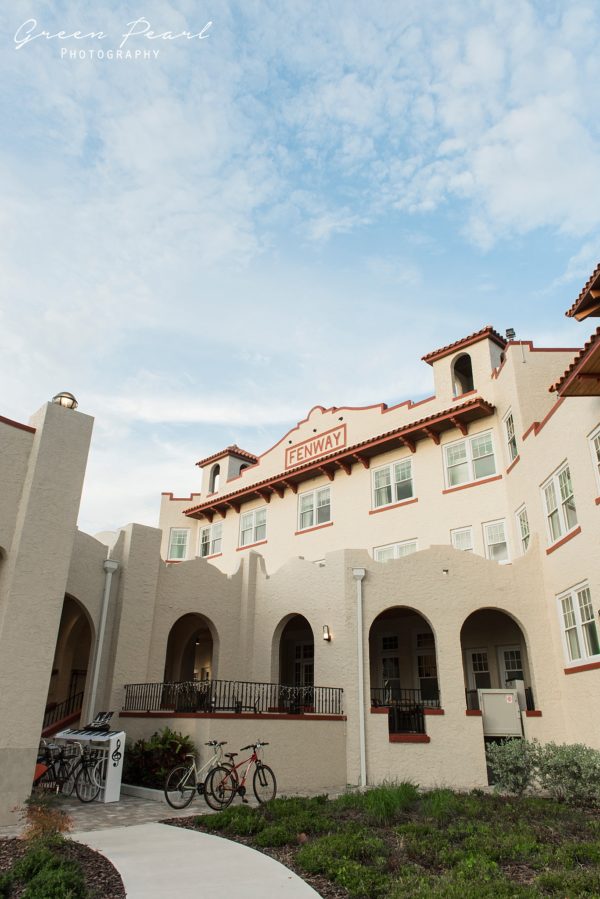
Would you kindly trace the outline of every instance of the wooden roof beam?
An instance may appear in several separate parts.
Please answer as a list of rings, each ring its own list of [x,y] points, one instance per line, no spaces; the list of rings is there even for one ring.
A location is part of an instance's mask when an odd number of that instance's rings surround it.
[[[319,466],[317,469],[331,481],[333,481],[335,476],[335,470],[329,469],[324,466]]]
[[[424,427],[423,430],[426,435],[431,438],[436,445],[440,444],[440,434],[427,427]]]
[[[400,436],[399,441],[402,446],[406,446],[412,454],[416,453],[416,442],[408,437]]]
[[[459,418],[455,417],[451,417],[450,421],[455,428],[459,429],[463,436],[468,436],[468,425],[460,420]]]
[[[350,475],[352,471],[352,464],[343,460],[336,460],[336,465],[348,475]]]
[[[281,482],[293,492],[293,494],[297,494],[297,488],[298,490],[297,484],[294,483],[288,480],[284,480]]]
[[[263,488],[256,491],[259,496],[268,504],[269,504],[271,500],[272,492],[268,489]]]
[[[284,497],[285,491],[285,484],[276,484],[272,486],[274,491],[281,500]]]
[[[358,454],[351,454],[351,457],[361,464],[362,464],[365,469],[369,469],[370,465],[370,461],[368,457],[365,457]]]

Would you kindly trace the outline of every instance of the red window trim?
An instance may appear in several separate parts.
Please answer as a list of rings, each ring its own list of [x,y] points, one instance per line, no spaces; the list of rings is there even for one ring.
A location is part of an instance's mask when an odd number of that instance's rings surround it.
[[[269,541],[265,539],[265,540],[260,541],[252,544],[248,544],[243,546],[238,546],[235,551],[241,551],[266,544]]]
[[[427,734],[414,734],[410,733],[406,734],[399,733],[399,734],[393,733],[395,734],[389,734],[389,743],[430,743],[431,739]]]
[[[561,538],[546,549],[546,554],[548,555],[552,553],[559,548],[581,533],[581,526],[578,525],[577,527]]]
[[[200,558],[204,558],[206,560],[210,560],[218,558],[222,556],[223,554],[222,552],[218,552],[220,553],[211,554]]]
[[[595,503],[596,505],[600,505],[600,496],[599,496],[595,498]]]
[[[474,717],[482,717],[482,711],[477,709],[466,709],[465,711],[465,715],[467,716]]]
[[[599,669],[600,667],[600,662],[593,662],[581,665],[577,665],[569,668],[564,668],[564,674],[569,675],[585,671]]]
[[[369,510],[369,515],[375,514],[381,512],[409,505],[418,502],[418,498],[411,498],[413,499],[403,501],[398,503],[382,506],[375,509]]]
[[[442,490],[442,495],[447,494],[455,492],[461,490],[488,483],[502,479],[502,474],[493,476],[487,478],[481,479],[464,484],[459,485]]]
[[[299,535],[313,531],[318,530],[332,526],[335,523],[332,521],[307,528],[295,531],[295,535]]]
[[[520,460],[520,454],[518,454],[506,470],[506,474],[508,475],[510,473]]]
[[[527,710],[525,711],[526,717],[542,717],[542,711],[540,710]]]

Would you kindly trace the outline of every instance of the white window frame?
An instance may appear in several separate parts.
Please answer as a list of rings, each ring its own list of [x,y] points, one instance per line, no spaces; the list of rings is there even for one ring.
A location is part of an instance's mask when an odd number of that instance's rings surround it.
[[[525,554],[529,546],[531,535],[526,506],[524,504],[515,512],[517,538],[520,543],[522,554]]]
[[[473,532],[473,528],[471,525],[466,527],[456,528],[450,530],[450,536],[451,544],[456,550],[467,552],[474,552]],[[457,541],[458,536],[464,534],[469,534],[471,547],[466,547],[458,546],[456,541]]]
[[[578,527],[577,512],[572,481],[568,461],[564,461],[555,471],[541,486],[542,500],[545,514],[548,539],[550,545],[554,544]],[[569,526],[566,515],[565,508],[569,499],[572,499],[575,523]],[[564,495],[564,489],[566,485],[565,472],[571,489],[571,494]],[[554,530],[553,524],[557,524],[557,534]],[[554,504],[550,507],[550,495]]]
[[[592,459],[595,473],[597,488],[600,494],[600,425],[593,430],[589,437],[590,450],[592,454]]]
[[[506,523],[506,519],[498,519],[482,523],[483,530],[484,544],[486,558],[499,564],[508,564],[511,559]],[[502,526],[504,540],[493,543],[490,543],[488,539],[488,528],[500,525]],[[501,545],[503,542],[506,546],[506,559],[495,559],[490,553],[491,546]]]
[[[566,663],[568,667],[594,662],[600,662],[600,631],[588,581],[578,584],[557,596],[557,608]],[[594,643],[599,651],[593,653]],[[570,632],[572,637],[567,636]]]
[[[187,557],[189,543],[190,529],[188,528],[171,528],[169,535],[168,560],[179,561],[185,560]],[[173,549],[178,546],[183,548],[181,554],[173,554]],[[184,536],[183,540],[175,543],[176,537]]]
[[[497,475],[496,455],[495,451],[493,430],[486,430],[478,433],[464,439],[445,444],[443,456],[446,487],[450,489],[488,479]],[[479,457],[474,457],[473,446],[476,441],[488,436],[491,446],[491,452]],[[487,458],[491,456],[493,463],[493,470],[477,477],[475,475],[475,464],[481,458]],[[467,479],[451,483],[450,469],[458,467],[458,465],[467,465]],[[460,447],[464,447],[464,458],[450,466],[448,460],[449,452],[456,450]]]
[[[198,556],[205,558],[221,553],[222,549],[222,541],[223,521],[215,522],[207,526],[200,529],[198,544]],[[204,547],[207,547],[207,551],[203,552]],[[204,538],[206,534],[207,539]]]
[[[267,537],[267,512],[266,505],[251,510],[240,514],[239,546],[241,547],[253,545],[257,543],[266,541]],[[264,520],[257,522],[257,517]],[[250,521],[250,525],[244,523]]]
[[[373,557],[375,561],[382,561],[384,562],[404,557],[418,551],[418,543],[417,538],[379,546],[373,548]],[[387,551],[393,551],[392,557],[382,559],[378,557],[381,551]],[[409,549],[412,545],[415,549]]]
[[[372,470],[372,509],[379,509],[405,502],[408,502],[415,497],[414,480],[412,460],[410,456],[400,458],[386,465],[380,466]],[[390,499],[384,502],[377,502],[377,491],[385,488],[389,488]],[[399,495],[399,485],[410,482],[410,495],[401,497]],[[397,479],[397,470],[401,469],[407,465],[410,472],[410,477]],[[388,483],[378,487],[376,485],[377,476],[387,472],[388,476]]]
[[[328,485],[298,494],[297,527],[298,531],[306,530],[324,525],[332,521],[331,512],[331,489]],[[328,508],[327,518],[319,521],[319,512],[326,507]],[[309,508],[302,510],[302,504],[309,499],[313,500]],[[310,514],[310,523],[302,524],[302,517]],[[327,495],[327,502],[319,504],[325,494]]]
[[[505,431],[507,451],[510,465],[518,457],[518,448],[513,414],[511,409],[509,410],[503,420]]]

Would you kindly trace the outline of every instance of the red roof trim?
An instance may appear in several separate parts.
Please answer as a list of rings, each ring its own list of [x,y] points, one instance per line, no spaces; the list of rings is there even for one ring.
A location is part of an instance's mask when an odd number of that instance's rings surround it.
[[[580,294],[570,308],[566,311],[565,315],[568,317],[573,317],[577,315],[587,298],[588,293],[594,284],[594,282],[600,279],[600,264],[598,264],[590,277],[580,292]]]
[[[490,339],[503,349],[505,348],[507,342],[491,325],[487,325],[479,331],[446,346],[433,351],[423,356],[422,360],[430,364],[452,353],[469,346],[484,339]]]
[[[191,493],[189,497],[175,497],[172,492],[162,492],[160,496],[165,496],[169,498],[169,501],[178,501],[178,502],[182,501],[186,502],[191,501],[194,497],[201,496],[201,493]]]
[[[228,447],[194,463],[199,467],[203,467],[208,463],[216,461],[229,455],[235,456],[237,458],[247,460],[255,464],[258,458],[253,454],[241,449],[236,444],[228,446]]]
[[[33,427],[10,419],[0,415],[0,422],[9,426],[32,433],[36,433],[36,429]]]
[[[594,350],[600,338],[600,325],[580,350],[570,365],[558,381],[549,388],[549,392],[557,392],[560,394],[572,381],[577,375],[579,368],[584,364],[588,357]]]
[[[522,436],[523,441],[527,439],[529,435],[533,432],[535,437],[539,433],[562,404],[564,402],[564,398],[560,397],[552,407],[541,422],[534,421],[527,429]]]

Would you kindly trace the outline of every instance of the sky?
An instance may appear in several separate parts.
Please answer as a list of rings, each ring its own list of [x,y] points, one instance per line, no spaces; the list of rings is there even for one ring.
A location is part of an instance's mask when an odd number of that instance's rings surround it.
[[[431,370],[419,357],[489,324],[541,345],[583,345],[591,328],[563,316],[600,259],[600,6],[592,2],[345,0],[200,0],[79,3],[13,0],[0,8],[2,134],[0,148],[0,414],[23,422],[58,391],[69,390],[95,422],[79,526],[92,534],[134,521],[157,525],[161,490],[184,496],[200,488],[196,461],[234,442],[250,452],[264,452],[315,405],[355,405],[416,399],[432,393]]]

